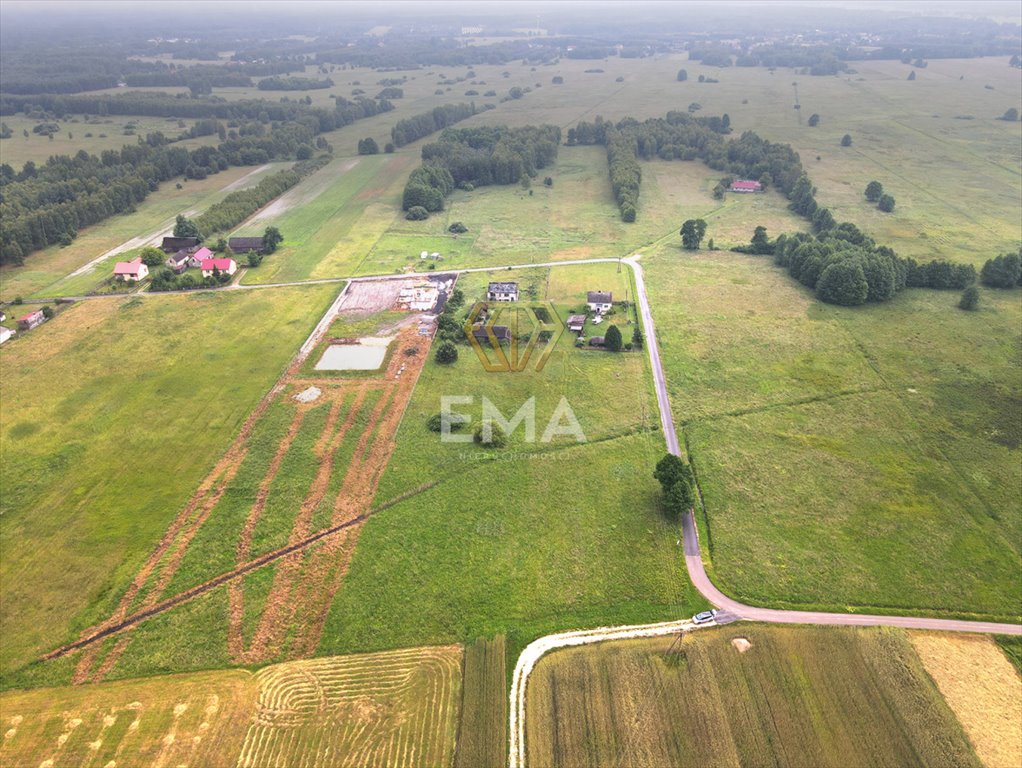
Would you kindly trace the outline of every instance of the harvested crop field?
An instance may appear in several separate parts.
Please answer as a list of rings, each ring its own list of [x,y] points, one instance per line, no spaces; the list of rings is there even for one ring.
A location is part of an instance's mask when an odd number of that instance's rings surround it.
[[[854,766],[976,766],[980,764],[959,724],[928,676],[904,633],[891,630],[748,625],[693,632],[678,645],[673,638],[617,642],[560,650],[541,660],[529,680],[525,723],[529,766],[738,766],[761,765],[850,768]],[[744,638],[751,644],[743,653],[731,644],[735,638]]]
[[[28,768],[72,766],[233,766],[255,706],[256,678],[245,670],[116,682],[99,686],[43,689],[26,693],[5,693],[0,698],[0,726],[5,734],[0,745],[0,764],[8,768]]]
[[[257,675],[259,683],[259,704],[237,763],[240,768],[269,768],[273,766],[437,766],[450,765],[453,758],[459,701],[461,646],[448,646],[290,662],[262,669]]]
[[[505,671],[505,639],[502,634],[492,638],[480,638],[465,647],[463,679],[462,711],[454,768],[503,768],[507,758],[507,679]]]
[[[956,635],[929,633],[913,633],[910,638],[927,671],[962,724],[979,757],[987,768],[1009,768],[1022,765],[1022,678],[995,642],[987,636]]]

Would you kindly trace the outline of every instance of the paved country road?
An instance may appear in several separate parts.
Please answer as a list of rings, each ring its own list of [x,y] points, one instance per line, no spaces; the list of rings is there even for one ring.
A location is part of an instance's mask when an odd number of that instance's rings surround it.
[[[683,517],[684,553],[689,577],[698,591],[714,605],[742,619],[778,623],[795,623],[827,625],[886,626],[916,629],[1022,635],[1022,625],[1017,624],[919,617],[829,613],[825,612],[769,609],[745,605],[725,595],[712,583],[704,568],[693,513],[689,512]],[[655,328],[644,282],[643,271],[636,256],[623,259],[634,271],[639,308],[652,370],[661,420],[668,451],[675,455],[680,455],[680,449],[669,401]]]

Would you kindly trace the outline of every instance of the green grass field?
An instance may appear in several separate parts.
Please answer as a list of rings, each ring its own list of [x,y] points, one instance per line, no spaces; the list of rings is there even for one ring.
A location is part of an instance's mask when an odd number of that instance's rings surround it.
[[[143,242],[138,242],[122,254],[109,257],[79,275],[71,275],[75,271],[113,249],[140,238],[153,236],[172,227],[177,213],[193,215],[202,211],[228,194],[227,187],[242,188],[254,185],[267,173],[283,168],[287,164],[269,164],[264,167],[235,167],[202,180],[182,181],[182,189],[178,190],[174,181],[165,182],[158,191],[139,204],[135,212],[115,217],[83,230],[69,247],[53,246],[29,256],[22,267],[6,266],[0,269],[0,299],[10,301],[17,297],[54,297],[86,294],[112,273],[114,264],[129,257]]]
[[[94,301],[77,305],[0,352],[2,364],[0,442],[4,457],[2,535],[6,550],[0,570],[4,582],[2,667],[5,685],[58,680],[67,672],[64,662],[26,668],[37,657],[108,614],[177,511],[230,443],[239,427],[280,374],[338,289],[328,285],[271,291]]]
[[[959,723],[927,674],[904,633],[891,630],[815,629],[746,625],[693,633],[678,646],[675,638],[615,642],[559,650],[541,660],[529,680],[526,711],[526,741],[529,765],[592,766],[750,766],[980,766]],[[731,642],[743,637],[751,646],[741,653]]]
[[[983,311],[969,314],[956,309],[957,293],[912,289],[885,305],[848,309],[819,304],[766,259],[727,253],[684,253],[672,245],[649,260],[647,271],[675,415],[681,424],[698,471],[706,507],[704,533],[718,585],[748,602],[781,606],[814,605],[843,610],[849,606],[1016,617],[1022,512],[1015,491],[1020,485],[1018,403],[1022,390],[1017,374],[1021,309],[1018,292],[983,291]]]

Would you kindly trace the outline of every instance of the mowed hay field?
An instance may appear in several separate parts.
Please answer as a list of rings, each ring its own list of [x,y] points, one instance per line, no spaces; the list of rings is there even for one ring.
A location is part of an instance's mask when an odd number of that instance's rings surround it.
[[[1017,618],[1022,517],[1016,490],[1022,485],[1019,360],[1022,305],[1017,291],[982,290],[982,310],[971,314],[956,309],[958,293],[910,289],[886,304],[849,309],[821,304],[766,258],[727,253],[685,253],[674,244],[664,246],[646,261],[651,302],[658,326],[673,410],[698,473],[706,514],[698,516],[717,584],[744,601],[765,605],[936,611],[957,614]]]
[[[412,767],[433,768],[453,765],[460,700],[462,650],[458,645],[291,662],[263,668],[256,673],[240,670],[169,676],[0,695],[0,762],[7,768],[56,768],[85,765],[123,768],[190,765],[214,768],[312,765]]]
[[[237,762],[238,768],[264,768],[268,766],[323,765],[433,768],[452,765],[455,747],[461,682],[461,646],[403,650],[371,655],[302,660],[268,667],[256,674],[259,682],[259,704]]]
[[[127,681],[93,686],[43,689],[26,693],[10,692],[0,695],[0,727],[5,732],[0,747],[0,762],[7,768],[25,768],[77,766],[167,766],[186,765],[218,767],[234,766],[256,706],[257,682],[252,673],[238,670]]]
[[[38,656],[70,640],[78,632],[108,615],[179,509],[234,439],[237,430],[284,370],[286,364],[337,293],[336,284],[283,289],[82,302],[0,350],[1,378],[0,448],[5,459],[0,532],[3,538],[2,667],[5,685],[54,684],[69,680],[67,659],[47,664],[31,664]]]
[[[505,669],[506,653],[504,636],[498,635],[492,638],[479,638],[464,649],[462,701],[455,768],[503,768],[507,759],[507,678]]]
[[[980,766],[958,722],[925,671],[906,636],[895,630],[793,627],[746,625],[690,633],[678,647],[673,638],[616,642],[559,650],[542,659],[529,678],[526,707],[526,742],[529,766],[734,766],[763,765],[850,768],[857,766]],[[740,638],[752,644],[742,652],[731,641]]]
[[[960,634],[912,633],[911,640],[925,667],[961,723],[983,764],[992,768],[1022,765],[1022,678],[1001,649],[990,637]]]

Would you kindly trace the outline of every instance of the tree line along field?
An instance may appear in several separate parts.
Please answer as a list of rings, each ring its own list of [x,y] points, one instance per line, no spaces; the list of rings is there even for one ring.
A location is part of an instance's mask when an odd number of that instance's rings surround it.
[[[297,661],[265,667],[255,673],[245,670],[229,670],[82,686],[0,694],[4,737],[0,745],[0,760],[9,768],[76,765],[163,765],[252,766],[318,764],[341,757],[346,765],[435,766],[453,764],[461,702],[461,650],[460,646],[412,649],[376,654]]]
[[[651,301],[659,328],[679,329],[660,336],[673,410],[697,470],[705,509],[699,521],[716,584],[745,602],[783,607],[806,606],[993,616],[1016,620],[1022,514],[1014,491],[1020,486],[1018,344],[1022,312],[1017,293],[984,289],[980,313],[958,311],[957,293],[912,289],[881,307],[847,309],[818,303],[764,257],[684,251],[666,244],[646,262]]]
[[[2,533],[7,548],[0,569],[4,584],[2,669],[6,686],[51,684],[71,679],[68,658],[41,665],[35,660],[108,614],[181,505],[229,445],[244,420],[274,382],[338,290],[336,285],[322,285],[255,292],[140,298],[82,302],[2,350],[0,442],[5,458]]]
[[[691,633],[681,641],[674,637],[597,644],[555,651],[540,661],[529,680],[526,711],[526,745],[529,765],[594,766],[803,765],[826,766],[888,765],[893,766],[980,765],[972,746],[927,673],[904,633],[887,629],[799,628],[750,624]]]

